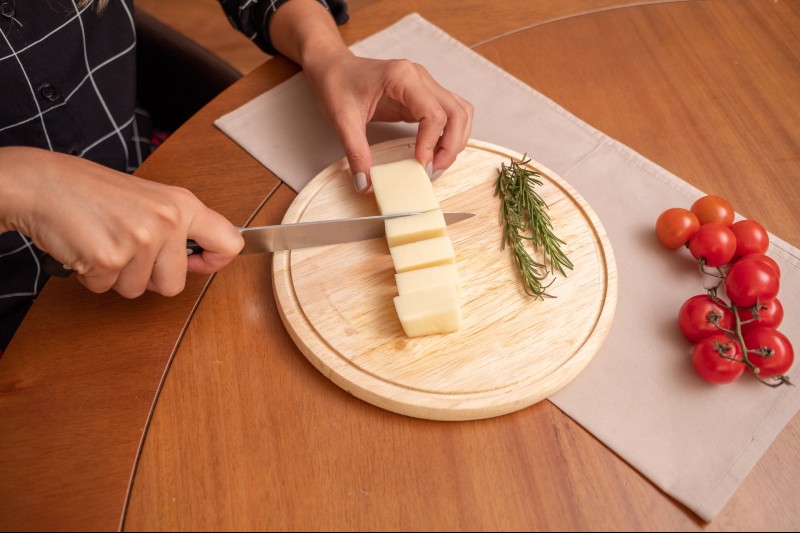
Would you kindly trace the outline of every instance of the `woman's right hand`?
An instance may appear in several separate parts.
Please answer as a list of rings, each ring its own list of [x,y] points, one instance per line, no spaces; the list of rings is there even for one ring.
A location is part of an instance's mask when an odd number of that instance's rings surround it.
[[[134,298],[149,290],[168,296],[176,295],[184,289],[187,270],[207,274],[218,271],[236,257],[243,246],[242,236],[225,217],[207,207],[188,190],[161,184],[116,171],[80,158],[27,147],[6,147],[0,150],[0,231],[17,230],[31,238],[37,246],[74,271],[79,279],[89,290],[99,293],[113,289],[124,297]],[[193,239],[206,250],[201,254],[186,257],[186,239]]]

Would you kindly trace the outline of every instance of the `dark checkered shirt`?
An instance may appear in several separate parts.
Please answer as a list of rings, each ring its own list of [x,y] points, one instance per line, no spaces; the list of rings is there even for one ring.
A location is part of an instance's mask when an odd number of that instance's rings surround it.
[[[136,41],[132,0],[112,0],[100,15],[93,6],[79,9],[74,0],[0,0],[0,146],[26,145],[79,156],[121,171],[134,172],[150,152],[149,121],[146,113],[136,107],[135,58]],[[17,232],[0,233],[0,353],[5,347],[46,280],[39,265],[38,252],[27,237]],[[285,0],[219,0],[230,22],[268,53],[275,53],[266,31],[269,17]],[[341,25],[347,20],[347,6],[343,0],[319,0]]]

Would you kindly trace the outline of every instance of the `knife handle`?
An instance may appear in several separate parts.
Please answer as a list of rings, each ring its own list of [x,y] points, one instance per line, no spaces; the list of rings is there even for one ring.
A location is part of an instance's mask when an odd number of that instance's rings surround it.
[[[72,274],[73,270],[67,267],[47,253],[41,253],[39,256],[39,261],[43,272],[51,276],[62,277],[66,278]]]
[[[204,249],[195,241],[190,239],[191,240],[187,240],[186,246],[186,250],[187,256],[189,256],[203,253]]]
[[[48,253],[41,253],[39,256],[39,261],[43,272],[51,276],[68,278],[74,271],[61,263]],[[187,240],[186,247],[187,256],[191,255],[200,254],[205,250],[193,240]]]

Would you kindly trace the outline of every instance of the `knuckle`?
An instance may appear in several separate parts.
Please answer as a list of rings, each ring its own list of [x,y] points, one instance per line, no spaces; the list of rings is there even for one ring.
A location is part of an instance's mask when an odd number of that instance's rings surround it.
[[[152,291],[166,297],[172,297],[177,295],[182,292],[185,287],[187,271],[187,260],[176,262],[171,260],[160,262],[157,259],[147,282],[147,288]]]
[[[404,88],[408,87],[409,83],[413,83],[419,78],[419,74],[416,65],[409,60],[405,59],[395,59],[389,61],[385,67],[385,89],[390,94],[396,95],[404,93]]]
[[[161,224],[165,224],[171,227],[174,227],[179,225],[181,218],[181,210],[180,205],[183,205],[187,203],[191,203],[191,199],[187,199],[186,201],[176,202],[161,202],[154,211]]]
[[[141,285],[137,285],[132,287],[124,286],[126,287],[115,287],[115,291],[125,298],[130,299],[134,299],[139,297],[143,295],[146,290],[146,286]]]
[[[172,297],[176,296],[182,292],[184,288],[185,283],[174,283],[162,288],[158,292],[164,296],[168,297]]]
[[[135,244],[139,247],[150,248],[156,241],[156,236],[147,226],[138,226],[131,231],[131,236]]]
[[[128,256],[114,249],[103,249],[95,251],[92,257],[88,262],[92,265],[90,269],[94,271],[105,272],[118,272],[128,263]]]
[[[392,59],[387,64],[387,71],[390,76],[404,77],[415,76],[418,74],[418,65],[407,59]]]
[[[78,274],[78,279],[90,292],[98,294],[104,293],[111,289],[114,282],[110,278],[89,275],[85,274]]]
[[[446,123],[448,119],[447,115],[444,109],[440,107],[433,107],[428,111],[426,119],[435,125],[443,127]]]
[[[463,119],[466,120],[474,116],[474,106],[469,102],[463,99],[459,99],[460,107],[459,105],[457,113],[461,114]]]

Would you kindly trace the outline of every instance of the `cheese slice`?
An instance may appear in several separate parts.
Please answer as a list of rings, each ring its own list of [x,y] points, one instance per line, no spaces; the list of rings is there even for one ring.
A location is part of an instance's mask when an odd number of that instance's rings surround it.
[[[409,212],[424,212],[439,209],[439,203],[435,196],[432,184],[429,177],[421,164],[414,159],[408,159],[374,166],[369,169],[374,193],[381,214],[393,214]]]
[[[450,239],[447,235],[396,246],[389,248],[396,273],[398,273],[455,262],[455,253]]]
[[[448,285],[456,287],[457,292],[460,294],[460,282],[457,268],[454,263],[440,265],[394,274],[399,295],[404,295],[409,293],[427,290],[435,287]]]
[[[450,285],[446,285],[395,296],[394,301],[395,307],[402,326],[407,336],[412,337],[448,333],[456,331],[461,328],[461,317],[459,297],[456,288]]]
[[[387,242],[390,247],[446,235],[446,224],[443,213],[441,209],[438,209],[420,214],[385,220],[385,227]]]

